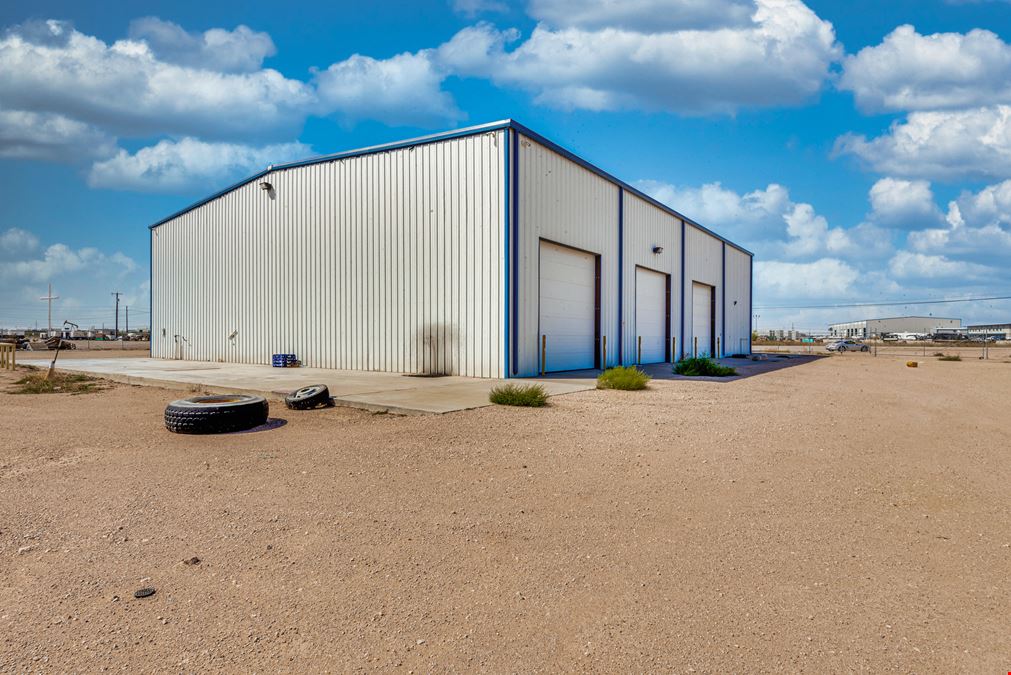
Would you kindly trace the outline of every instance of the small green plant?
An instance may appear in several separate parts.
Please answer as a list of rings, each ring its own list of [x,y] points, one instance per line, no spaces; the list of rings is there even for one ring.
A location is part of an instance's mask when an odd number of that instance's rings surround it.
[[[942,352],[934,352],[932,355],[935,357],[943,357],[946,355]]]
[[[504,384],[492,388],[489,397],[490,402],[501,405],[532,407],[544,407],[547,403],[547,393],[542,385],[538,384],[521,385],[513,384]]]
[[[604,371],[597,377],[597,389],[641,390],[646,388],[651,377],[635,366],[617,366]]]
[[[96,378],[84,374],[55,372],[52,378],[46,379],[44,372],[29,374],[15,382],[16,388],[12,389],[10,393],[21,394],[39,394],[62,393],[80,394],[103,390],[102,382]]]
[[[962,361],[961,356],[956,354],[957,355],[943,355],[939,357],[938,361]]]
[[[675,364],[673,370],[675,374],[694,377],[708,376],[711,377],[726,377],[738,375],[735,368],[723,366],[706,357],[692,357],[683,359]]]

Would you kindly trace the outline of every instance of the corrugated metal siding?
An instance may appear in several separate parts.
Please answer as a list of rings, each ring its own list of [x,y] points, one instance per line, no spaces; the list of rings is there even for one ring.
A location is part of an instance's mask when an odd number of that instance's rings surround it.
[[[724,348],[726,353],[750,353],[750,345],[751,287],[751,257],[735,248],[726,246],[726,344]]]
[[[722,241],[689,224],[686,228],[685,243],[685,258],[684,283],[686,287],[684,321],[684,336],[693,336],[691,285],[693,281],[713,286],[716,300],[714,330],[717,337],[722,335],[722,285],[723,245]],[[682,343],[678,350],[689,355],[692,350],[691,345]],[[720,350],[723,351],[722,340]]]
[[[618,186],[553,151],[521,135],[518,146],[519,179],[518,212],[519,244],[518,259],[519,287],[517,365],[518,375],[533,375],[538,372],[539,346],[539,262],[539,240],[544,239],[601,255],[601,333],[607,340],[607,362],[612,365],[617,363],[618,301]]]
[[[681,291],[679,269],[681,220],[634,195],[626,192],[623,197],[624,266],[623,291],[623,363],[628,364],[636,363],[637,353],[637,339],[635,322],[636,280],[635,269],[637,265],[671,275],[671,334],[680,344],[681,338],[678,334]],[[660,254],[652,253],[653,246],[661,246],[664,251]]]
[[[504,289],[505,279],[503,161],[504,131],[494,132],[274,172],[263,178],[275,186],[269,194],[252,182],[152,230],[153,352],[154,357],[269,364],[271,353],[293,352],[308,366],[400,372],[439,372],[484,377],[504,375]],[[178,348],[174,335],[186,338]]]

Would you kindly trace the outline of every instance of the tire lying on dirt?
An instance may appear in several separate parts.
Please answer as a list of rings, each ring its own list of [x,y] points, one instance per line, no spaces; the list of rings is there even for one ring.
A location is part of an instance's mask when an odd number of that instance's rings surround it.
[[[294,410],[306,410],[315,408],[321,405],[329,406],[331,403],[331,399],[327,385],[320,384],[303,387],[292,392],[285,397],[285,403],[288,408]]]
[[[166,407],[164,416],[166,428],[171,432],[190,434],[211,434],[226,433],[246,430],[266,423],[269,411],[268,403],[263,397],[243,394],[226,394],[222,395],[195,397],[173,401]]]

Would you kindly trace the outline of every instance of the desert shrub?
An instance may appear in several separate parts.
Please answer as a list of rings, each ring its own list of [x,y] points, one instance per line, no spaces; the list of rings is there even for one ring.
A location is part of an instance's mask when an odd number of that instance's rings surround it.
[[[597,377],[597,389],[634,390],[645,389],[651,377],[635,366],[617,366],[604,371]]]
[[[946,355],[942,352],[934,352],[932,355],[935,357],[942,357]]]
[[[957,355],[943,355],[937,360],[942,361],[962,361],[961,356],[956,354]]]
[[[505,384],[493,387],[489,395],[489,400],[493,403],[501,405],[533,407],[541,407],[547,404],[547,394],[543,386],[539,384],[520,385],[514,384]]]
[[[692,357],[683,359],[676,363],[673,370],[675,374],[696,377],[702,376],[719,377],[725,377],[737,375],[736,369],[720,365],[709,358],[703,357]]]
[[[10,393],[21,394],[71,393],[76,394],[93,392],[102,390],[102,382],[96,378],[87,375],[75,373],[67,373],[56,371],[52,378],[47,380],[43,371],[29,374],[15,382],[15,387]]]

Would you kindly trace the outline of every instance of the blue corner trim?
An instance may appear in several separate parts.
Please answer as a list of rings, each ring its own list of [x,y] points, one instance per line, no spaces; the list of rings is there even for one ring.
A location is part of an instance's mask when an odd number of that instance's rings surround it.
[[[226,194],[272,173],[304,166],[323,163],[410,147],[420,146],[461,137],[476,135],[502,129],[511,129],[550,149],[651,204],[752,257],[752,252],[716,233],[657,200],[527,127],[511,119],[498,121],[391,143],[372,146],[272,166],[250,177],[240,181],[160,220],[149,227],[153,229]]]
[[[512,139],[512,167],[511,196],[513,217],[512,230],[512,247],[513,251],[512,262],[512,335],[513,373],[518,375],[518,351],[519,335],[518,331],[519,315],[519,234],[520,222],[518,205],[519,193],[519,134],[514,131],[511,135]]]
[[[686,223],[682,219],[681,235],[680,258],[681,297],[680,318],[680,335],[679,354],[685,354],[685,304],[686,300],[685,265],[685,241]]]
[[[511,297],[510,284],[510,264],[511,202],[510,131],[506,129],[503,133],[503,159],[504,163],[503,178],[503,225],[504,235],[503,246],[504,252],[505,298],[503,310],[503,324],[505,344],[504,355],[504,378],[510,378],[510,301]]]
[[[624,301],[623,284],[625,271],[623,250],[624,246],[623,224],[623,202],[624,190],[619,184],[618,189],[618,341],[618,365],[623,365],[623,355]],[[604,366],[606,370],[607,365],[605,362]]]
[[[722,358],[726,352],[726,261],[726,242],[724,242],[722,248],[722,262],[721,285],[721,348],[719,356]]]

